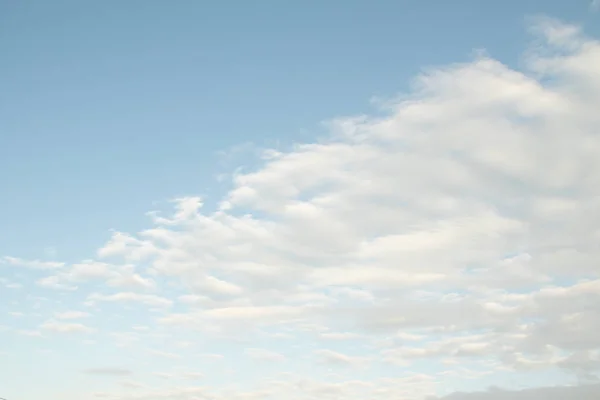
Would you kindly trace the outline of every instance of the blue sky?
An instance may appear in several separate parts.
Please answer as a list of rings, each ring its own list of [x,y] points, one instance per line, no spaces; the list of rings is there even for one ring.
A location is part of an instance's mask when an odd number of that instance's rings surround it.
[[[596,239],[597,203],[597,126],[600,14],[590,1],[369,1],[285,2],[118,1],[84,2],[55,0],[0,3],[0,188],[0,389],[0,398],[80,399],[100,393],[115,400],[164,396],[185,400],[208,393],[229,398],[264,398],[263,389],[277,397],[301,387],[307,397],[336,392],[342,399],[390,394],[412,398],[499,386],[512,390],[591,379],[600,365],[599,343],[572,326],[595,327],[599,320],[567,304],[597,305]],[[231,378],[239,385],[234,394],[226,391]],[[470,312],[484,323],[462,317]]]
[[[525,17],[541,13],[585,25],[587,33],[599,32],[597,15],[590,12],[586,1],[523,1],[507,2],[333,1],[312,3],[179,1],[176,6],[159,1],[123,2],[30,1],[3,3],[1,36],[3,88],[1,98],[1,132],[0,183],[5,189],[0,217],[6,227],[0,234],[0,251],[40,257],[48,245],[65,252],[63,256],[85,257],[112,228],[137,229],[145,224],[144,214],[156,202],[179,195],[202,194],[210,201],[218,198],[224,189],[215,182],[215,174],[230,172],[238,163],[222,165],[219,153],[248,142],[269,147],[313,140],[320,132],[319,122],[336,117],[372,112],[370,98],[390,98],[408,89],[409,82],[422,68],[469,60],[474,49],[483,48],[509,66],[518,66],[523,47],[528,41]]]

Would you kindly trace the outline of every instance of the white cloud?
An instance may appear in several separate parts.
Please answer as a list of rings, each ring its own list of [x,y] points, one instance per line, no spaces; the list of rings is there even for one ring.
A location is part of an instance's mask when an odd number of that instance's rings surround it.
[[[83,372],[87,374],[96,375],[121,376],[124,376],[133,374],[133,372],[127,369],[119,368],[115,368],[109,367],[111,368],[92,368],[84,370]]]
[[[50,320],[43,323],[40,327],[43,330],[49,331],[57,333],[90,333],[95,330],[81,323],[67,323],[51,320]]]
[[[5,286],[8,289],[22,289],[23,287],[23,285],[19,283],[16,283],[12,282],[10,283],[6,283]]]
[[[320,338],[331,340],[348,340],[357,339],[362,337],[361,335],[353,332],[324,332],[319,334]]]
[[[279,379],[275,378],[267,380],[254,390],[242,390],[235,388],[221,390],[195,386],[172,386],[168,388],[148,388],[141,392],[119,395],[117,399],[140,399],[163,398],[182,400],[189,400],[202,398],[244,400],[257,400],[271,397],[276,398],[336,399],[340,398],[357,400],[363,398],[378,400],[393,398],[400,398],[410,400],[422,399],[434,393],[433,386],[433,378],[428,376],[416,374],[398,378],[383,378],[372,381],[350,380],[342,380],[335,382],[329,382],[319,379],[308,379],[293,375]],[[176,375],[167,373],[165,376],[171,379]],[[99,393],[104,396],[110,393]],[[292,392],[294,397],[289,397]]]
[[[91,260],[86,260],[72,265],[62,270],[59,274],[38,280],[38,285],[49,288],[67,290],[72,290],[76,288],[71,284],[92,281],[98,281],[105,282],[108,286],[120,288],[145,289],[154,289],[156,285],[153,279],[148,277],[143,277],[139,274],[135,272],[135,266],[130,264],[117,265]]]
[[[527,55],[528,71],[517,71],[484,55],[470,62],[427,71],[415,81],[414,92],[389,105],[389,114],[381,117],[341,118],[331,123],[332,137],[317,144],[299,144],[289,151],[266,151],[263,165],[253,171],[234,174],[234,186],[216,212],[205,212],[201,197],[177,198],[173,215],[151,214],[155,226],[136,234],[117,232],[97,254],[113,259],[148,263],[154,275],[173,280],[189,291],[178,299],[190,309],[159,318],[164,326],[183,326],[207,332],[238,334],[260,328],[286,326],[289,331],[311,322],[326,328],[321,338],[343,338],[330,332],[351,331],[355,335],[390,335],[406,329],[412,333],[412,345],[399,347],[394,343],[408,339],[396,335],[382,351],[386,361],[403,364],[418,359],[496,359],[506,368],[565,368],[576,372],[583,362],[590,368],[592,358],[567,358],[579,351],[594,351],[600,344],[590,333],[598,329],[593,307],[578,310],[574,304],[600,305],[594,290],[598,277],[595,261],[600,255],[594,240],[600,237],[600,143],[598,136],[600,94],[600,44],[583,36],[578,28],[539,18],[533,30],[547,45],[532,49]],[[320,356],[341,362],[343,355],[324,349]],[[428,338],[432,335],[443,336],[425,345],[415,338]],[[587,279],[585,283],[564,283]]]
[[[173,302],[170,300],[156,295],[133,293],[135,292],[121,292],[110,295],[106,295],[95,293],[90,294],[87,299],[90,302],[129,302],[138,303],[153,307],[167,307],[171,306]]]
[[[55,317],[58,319],[63,320],[78,319],[85,318],[90,316],[90,314],[85,312],[79,311],[67,311],[63,312],[55,313]]]
[[[322,349],[315,352],[316,356],[318,357],[319,361],[325,364],[337,366],[363,366],[370,362],[369,358],[363,357],[351,356],[330,350],[326,349]]]
[[[49,276],[39,279],[36,283],[38,286],[50,289],[61,290],[75,290],[78,288],[75,286],[69,285],[62,283],[58,276]]]
[[[110,332],[110,336],[114,341],[116,346],[121,348],[130,346],[134,343],[138,342],[140,340],[140,336],[138,332]]]
[[[526,53],[524,71],[515,70],[490,57],[480,56],[470,62],[431,69],[415,79],[413,91],[388,104],[385,116],[340,118],[330,123],[331,135],[317,143],[299,144],[285,151],[266,150],[261,165],[249,172],[235,172],[232,187],[215,211],[206,210],[202,198],[192,196],[175,199],[173,214],[150,213],[152,226],[137,233],[116,232],[97,252],[97,258],[66,266],[4,258],[3,263],[59,270],[37,282],[42,287],[70,288],[92,305],[102,302],[131,303],[164,311],[138,329],[139,321],[118,320],[137,332],[112,333],[117,346],[156,339],[150,354],[184,363],[188,355],[169,352],[182,339],[204,341],[233,339],[243,344],[248,357],[282,362],[284,356],[270,348],[271,342],[292,335],[301,351],[327,365],[391,368],[402,365],[412,369],[420,361],[444,367],[444,373],[366,380],[338,378],[324,381],[302,377],[272,378],[256,384],[256,390],[223,392],[209,387],[136,387],[135,395],[112,395],[114,399],[172,398],[257,399],[297,393],[306,398],[369,399],[402,398],[420,400],[435,393],[442,384],[464,377],[545,374],[593,379],[600,371],[600,275],[598,269],[600,229],[600,43],[584,36],[579,28],[540,18],[532,29],[541,42]],[[78,282],[153,291],[162,295],[131,291],[105,294],[74,286]],[[40,328],[61,333],[91,331],[84,325],[50,320]],[[456,394],[447,398],[500,399],[498,391],[473,395]],[[541,398],[540,391],[512,393],[525,399]],[[351,345],[368,357],[351,355],[340,347]],[[157,372],[166,378],[177,374]],[[345,375],[357,372],[340,368]]]
[[[23,336],[32,337],[43,337],[42,333],[36,330],[16,330],[15,332],[19,335]]]
[[[144,384],[140,382],[131,380],[126,380],[119,382],[119,386],[120,385],[125,388],[132,389],[136,389],[143,388],[144,386]]]
[[[163,379],[172,379],[176,376],[172,373],[158,372],[154,372],[153,375],[159,377]]]
[[[191,380],[197,380],[202,379],[206,376],[202,373],[198,372],[183,372],[181,375],[185,378]]]
[[[44,270],[49,269],[55,269],[62,268],[65,264],[61,262],[46,261],[34,260],[26,260],[19,258],[9,256],[5,256],[0,259],[0,264],[5,264],[27,268]]]
[[[225,359],[223,358],[225,357],[221,354],[202,354],[201,357],[216,361]]]
[[[244,351],[246,355],[254,359],[264,361],[277,362],[281,362],[285,360],[285,356],[279,353],[259,348],[249,348]]]
[[[149,350],[149,352],[151,355],[163,358],[173,359],[177,359],[181,358],[181,356],[177,354],[169,352],[162,351],[156,350]]]
[[[16,318],[23,317],[24,315],[26,315],[21,312],[9,312],[8,314],[13,317],[18,317]]]
[[[229,282],[224,281],[219,279],[212,276],[206,276],[202,281],[195,283],[199,287],[211,293],[227,295],[237,295],[241,294],[243,290],[238,286]]]

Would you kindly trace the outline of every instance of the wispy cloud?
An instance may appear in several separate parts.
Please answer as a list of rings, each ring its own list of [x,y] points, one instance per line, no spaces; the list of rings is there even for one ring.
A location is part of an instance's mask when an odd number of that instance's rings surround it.
[[[49,269],[55,269],[62,268],[66,263],[52,261],[30,260],[25,260],[20,258],[8,256],[0,257],[0,264],[4,264],[21,267],[35,269],[42,269],[40,270]]]
[[[124,376],[131,375],[134,373],[128,369],[109,367],[103,368],[90,368],[83,371],[86,374],[94,375],[115,376]]]
[[[53,320],[50,320],[43,323],[40,327],[43,331],[44,330],[57,333],[89,333],[94,332],[94,329],[80,323],[69,323],[61,322]]]
[[[285,360],[285,356],[279,353],[272,351],[264,349],[258,348],[250,348],[245,350],[245,354],[250,357],[257,360],[275,362],[281,362]]]
[[[79,311],[65,311],[67,312],[63,312],[55,313],[55,317],[58,319],[63,320],[78,319],[85,318],[90,316],[90,314],[85,312]]]

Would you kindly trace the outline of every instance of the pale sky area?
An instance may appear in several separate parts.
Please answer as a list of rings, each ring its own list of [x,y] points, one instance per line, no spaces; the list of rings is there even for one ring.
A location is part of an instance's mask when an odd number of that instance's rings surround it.
[[[0,0],[0,398],[11,400],[600,400],[600,2],[583,0],[439,1],[157,1]]]

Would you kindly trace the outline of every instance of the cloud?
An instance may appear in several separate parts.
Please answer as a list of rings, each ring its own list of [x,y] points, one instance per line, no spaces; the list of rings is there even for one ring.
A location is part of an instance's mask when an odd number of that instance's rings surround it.
[[[127,347],[140,340],[140,334],[137,332],[112,332],[108,335],[114,340],[116,347]]]
[[[167,307],[171,306],[173,302],[170,300],[159,296],[146,294],[142,294],[131,292],[121,292],[110,295],[106,295],[95,293],[90,294],[87,299],[90,302],[129,302],[138,303],[153,307]]]
[[[65,312],[59,313],[55,313],[55,317],[58,319],[62,320],[79,319],[89,317],[90,315],[89,313],[78,311],[67,311]]]
[[[62,290],[75,289],[73,284],[77,283],[93,281],[100,281],[106,283],[109,287],[140,289],[150,290],[155,288],[156,284],[152,278],[142,276],[135,272],[135,266],[130,264],[117,265],[93,260],[83,260],[82,262],[71,265],[67,268],[63,269],[59,274],[44,278],[38,281],[38,285],[50,288]]]
[[[280,362],[285,361],[285,356],[279,353],[259,348],[248,348],[243,352],[248,356],[254,359],[264,361],[276,362]]]
[[[5,264],[27,268],[43,270],[50,269],[57,269],[62,268],[65,264],[61,262],[46,261],[34,260],[26,260],[19,258],[9,256],[5,256],[0,258],[0,264]]]
[[[220,354],[203,354],[199,356],[214,361],[224,360],[224,355]]]
[[[556,376],[559,383],[597,378],[600,369],[600,278],[598,269],[600,230],[600,43],[583,35],[581,28],[538,17],[530,29],[537,41],[526,53],[520,71],[482,54],[469,62],[428,69],[415,79],[411,91],[389,101],[379,115],[338,118],[328,123],[329,135],[314,143],[299,143],[287,149],[266,150],[253,170],[237,170],[232,176],[232,188],[211,211],[200,196],[173,199],[171,212],[151,212],[149,226],[138,232],[117,232],[97,250],[96,259],[65,266],[38,281],[41,286],[70,288],[92,305],[103,302],[126,303],[163,311],[142,323],[151,329],[113,336],[118,344],[166,333],[161,348],[152,348],[153,355],[173,358],[174,337],[194,334],[206,341],[233,339],[244,343],[246,356],[268,360],[284,360],[265,340],[293,336],[301,349],[326,365],[373,367],[388,371],[429,366],[445,372],[366,380],[338,378],[322,380],[294,376],[256,382],[256,389],[221,394],[209,387],[145,388],[132,398],[282,398],[289,393],[301,393],[307,398],[422,399],[465,377],[505,381],[506,377]],[[514,391],[509,394],[534,399],[557,393],[598,390],[595,386]],[[58,332],[87,331],[84,325],[49,320],[40,328]],[[501,399],[508,394],[497,390],[471,395],[456,393],[447,399]],[[78,283],[97,283],[129,291],[106,294]],[[337,346],[352,345],[355,356]],[[351,369],[341,369],[345,375],[357,374]]]
[[[126,376],[134,374],[132,371],[126,369],[110,367],[105,368],[92,368],[82,371],[86,374],[96,375],[117,376]]]
[[[525,58],[527,69],[519,72],[489,57],[479,56],[470,62],[431,69],[416,78],[412,92],[387,105],[387,116],[338,118],[330,123],[331,136],[318,143],[298,144],[286,151],[265,150],[261,167],[233,175],[233,186],[216,211],[206,211],[202,197],[175,198],[173,214],[150,213],[154,226],[137,233],[116,232],[97,255],[117,261],[147,263],[152,274],[168,279],[188,291],[178,298],[189,309],[159,318],[161,325],[229,335],[285,326],[290,332],[309,322],[326,328],[324,332],[347,332],[374,337],[405,331],[428,341],[414,340],[410,346],[403,345],[407,338],[392,337],[380,351],[383,361],[404,365],[420,360],[495,360],[512,371],[563,369],[579,375],[597,370],[599,340],[591,334],[600,328],[595,312],[600,299],[595,289],[600,281],[595,261],[600,255],[596,242],[600,237],[600,143],[598,136],[600,94],[600,44],[584,36],[579,28],[539,17],[530,31],[546,44],[530,49]],[[108,301],[129,299],[155,306],[171,304],[169,299],[120,294],[111,296],[91,295],[90,300]],[[350,363],[352,359],[326,349],[320,355],[327,360]]]
[[[287,373],[287,376],[276,379],[271,379],[255,389],[251,390],[241,390],[234,387],[223,391],[207,387],[189,386],[172,386],[168,388],[152,388],[128,395],[124,394],[117,397],[118,399],[163,398],[187,400],[202,398],[242,400],[242,399],[281,398],[289,397],[289,393],[295,393],[296,397],[311,399],[354,399],[367,398],[377,400],[382,400],[392,398],[400,398],[409,400],[422,399],[433,392],[432,387],[432,378],[428,376],[417,374],[405,376],[398,378],[383,378],[372,381],[350,380],[342,380],[335,382],[329,382],[319,379],[309,379]],[[102,395],[110,396],[110,393],[102,393]],[[171,379],[172,375],[166,374]]]
[[[151,355],[163,358],[173,359],[177,359],[181,358],[181,356],[177,354],[169,352],[162,351],[156,350],[149,350],[149,354],[151,354]]]
[[[497,388],[491,389],[487,392],[469,393],[454,393],[448,396],[438,399],[443,400],[561,400],[571,398],[582,400],[594,400],[600,398],[600,385],[582,385],[584,386],[562,387],[546,387],[542,388],[526,389],[515,391],[504,390]]]
[[[15,283],[13,282],[11,283],[6,283],[5,286],[8,289],[16,289],[14,290],[22,289],[23,287],[23,285],[19,283]]]
[[[353,332],[324,332],[319,334],[319,337],[323,339],[332,340],[351,340],[358,339],[362,337],[361,335]]]
[[[362,366],[366,365],[369,361],[369,359],[365,357],[361,357],[351,356],[326,349],[322,349],[315,352],[315,354],[318,358],[320,362],[328,365],[341,366]]]
[[[77,290],[77,286],[68,285],[61,282],[60,278],[57,276],[49,276],[40,279],[36,281],[36,284],[41,287],[50,289],[61,290],[72,291]]]
[[[26,315],[21,312],[9,312],[8,314],[13,317],[19,318],[25,316],[23,315]]]
[[[18,335],[30,337],[43,337],[42,333],[36,330],[17,330],[14,332],[18,334]]]
[[[90,333],[95,330],[81,323],[67,323],[51,320],[50,320],[43,323],[40,327],[43,330],[49,331],[57,333]]]
[[[194,380],[202,379],[206,376],[202,373],[198,372],[183,372],[181,375],[185,378],[187,379]]]
[[[153,375],[162,379],[166,379],[167,380],[172,379],[175,377],[174,374],[170,373],[158,372],[153,373]]]
[[[136,381],[130,380],[126,380],[119,382],[119,385],[126,388],[133,389],[137,389],[145,387],[143,386],[145,385],[141,383]]]

